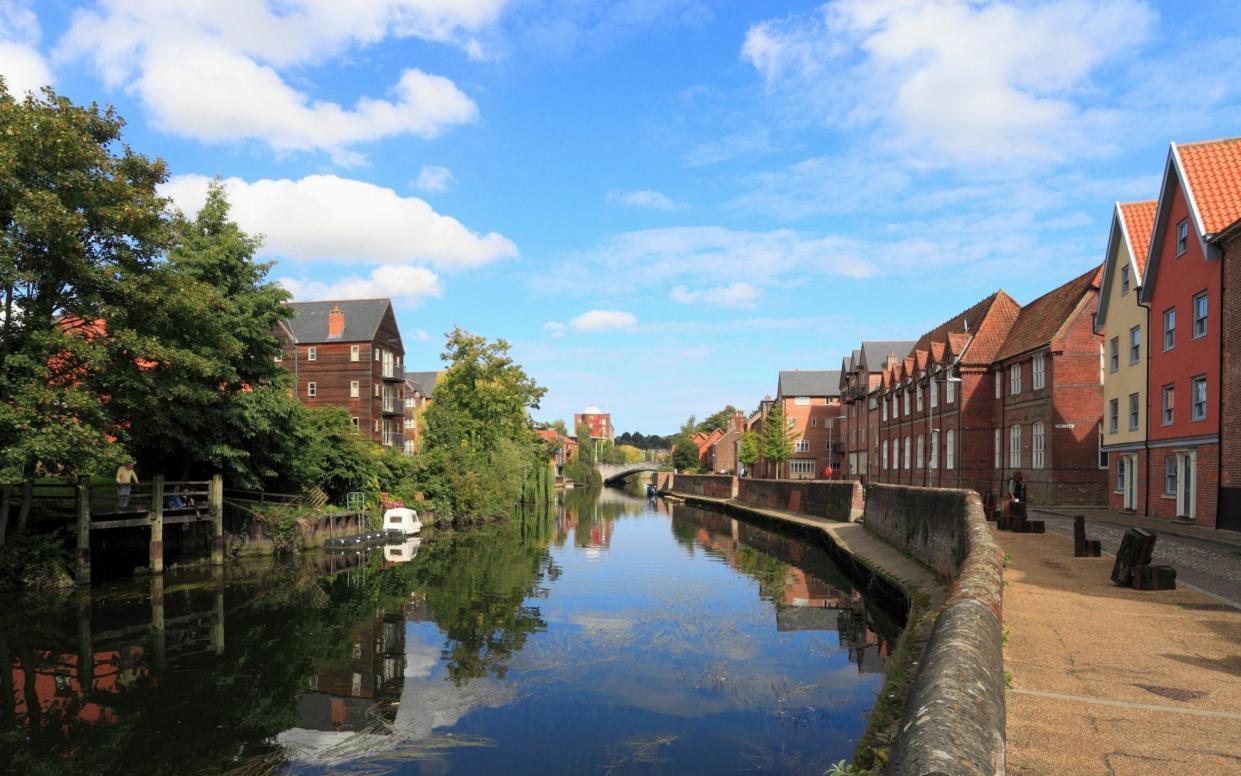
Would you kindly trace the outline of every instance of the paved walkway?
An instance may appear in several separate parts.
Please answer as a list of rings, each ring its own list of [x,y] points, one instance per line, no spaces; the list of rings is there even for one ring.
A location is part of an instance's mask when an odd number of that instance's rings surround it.
[[[1116,587],[1108,578],[1114,558],[1073,558],[1071,539],[1057,535],[996,533],[996,539],[1010,558],[1004,597],[1004,626],[1009,634],[1005,652],[1006,667],[1013,676],[1007,699],[1007,771],[1014,776],[1053,774],[1241,774],[1241,610],[1191,589],[1153,592]],[[1099,537],[1117,527],[1088,519],[1088,532]]]

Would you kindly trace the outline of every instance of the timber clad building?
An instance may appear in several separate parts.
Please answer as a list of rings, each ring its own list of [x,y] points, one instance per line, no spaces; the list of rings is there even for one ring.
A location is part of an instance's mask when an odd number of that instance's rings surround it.
[[[285,342],[280,364],[294,375],[296,396],[308,407],[338,407],[346,411],[355,427],[375,443],[403,448],[404,404],[406,380],[403,367],[404,349],[390,300],[383,299],[290,303],[294,316],[278,330]]]

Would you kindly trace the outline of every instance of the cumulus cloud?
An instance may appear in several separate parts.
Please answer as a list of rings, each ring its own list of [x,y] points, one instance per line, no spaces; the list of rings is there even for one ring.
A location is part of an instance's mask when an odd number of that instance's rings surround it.
[[[449,79],[406,68],[386,100],[362,95],[351,107],[320,99],[289,85],[280,70],[321,63],[350,49],[372,45],[387,38],[413,37],[460,44],[469,52],[478,52],[474,33],[496,20],[505,0],[370,0],[353,4],[294,0],[277,3],[266,0],[236,0],[226,3],[168,3],[157,0],[100,0],[93,9],[77,11],[57,53],[64,58],[90,58],[109,87],[122,87],[137,94],[158,126],[176,134],[207,141],[257,139],[280,151],[327,150],[343,163],[360,159],[347,148],[360,142],[404,134],[432,137],[454,125],[476,120],[478,108]]]
[[[330,282],[284,278],[279,281],[293,296],[296,301],[311,301],[327,299],[387,297],[399,302],[413,305],[429,297],[439,297],[441,293],[438,277],[434,272],[423,267],[407,266],[383,266],[375,269],[368,276],[352,275]]]
[[[710,305],[744,308],[753,307],[761,293],[758,288],[748,282],[736,282],[729,285],[691,290],[683,286],[677,286],[672,289],[669,295],[672,300],[684,304],[692,304],[703,303]]]
[[[1059,161],[1070,152],[1098,146],[1098,134],[1117,123],[1117,112],[1102,108],[1084,108],[1075,98],[1096,93],[1090,77],[1099,67],[1135,50],[1148,36],[1156,14],[1141,0],[1066,0],[1045,4],[1018,4],[996,0],[930,0],[916,4],[902,0],[840,0],[823,5],[817,12],[762,22],[750,27],[740,54],[763,75],[771,91],[789,94],[837,127],[881,126],[888,140],[930,161],[943,154],[955,161],[987,162],[996,159]]]
[[[613,191],[608,193],[606,200],[610,203],[631,207],[667,211],[675,211],[688,207],[687,203],[675,201],[662,192],[649,190],[639,190],[626,192]]]
[[[414,182],[414,186],[421,191],[429,193],[437,193],[445,191],[454,182],[454,176],[451,170],[445,167],[436,165],[424,165],[420,170],[419,174]]]
[[[637,323],[637,317],[627,312],[615,310],[603,310],[595,309],[577,316],[569,321],[569,327],[578,332],[592,332],[633,328]]]
[[[264,235],[263,253],[296,260],[325,260],[371,264],[427,263],[443,269],[471,268],[518,255],[516,246],[507,238],[497,233],[474,233],[454,218],[437,213],[424,199],[402,196],[391,189],[332,175],[314,175],[299,179],[264,179],[252,182],[233,177],[222,181],[232,207],[232,216],[245,231]],[[196,213],[204,202],[210,179],[199,174],[174,177],[161,191],[187,213]]]
[[[13,95],[21,95],[28,91],[34,91],[53,83],[53,75],[47,62],[37,47],[41,34],[37,17],[27,4],[8,0],[0,0],[0,75],[4,78],[8,92]]]

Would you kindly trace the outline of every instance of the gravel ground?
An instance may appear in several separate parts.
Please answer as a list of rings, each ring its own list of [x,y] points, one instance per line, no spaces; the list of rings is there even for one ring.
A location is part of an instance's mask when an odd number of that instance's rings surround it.
[[[1241,610],[1241,549],[1230,545],[1161,533],[1155,528],[1157,539],[1152,563],[1162,565],[1170,565],[1176,568],[1178,584],[1185,583],[1215,596],[1225,599],[1235,607]],[[1091,520],[1087,518],[1086,527],[1089,538],[1102,540],[1103,551],[1115,555],[1125,530],[1123,526]],[[1041,513],[1036,517],[1046,520],[1047,531],[1073,539],[1073,518]]]

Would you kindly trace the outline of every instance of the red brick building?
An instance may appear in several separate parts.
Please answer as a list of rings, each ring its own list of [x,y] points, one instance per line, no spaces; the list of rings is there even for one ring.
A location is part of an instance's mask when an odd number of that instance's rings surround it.
[[[614,436],[614,430],[609,413],[604,413],[598,407],[591,405],[582,413],[574,415],[574,426],[575,434],[577,426],[584,423],[591,428],[591,439],[605,440],[612,443]]]
[[[1221,417],[1234,420],[1221,428],[1221,458],[1217,528],[1241,531],[1241,423],[1236,423],[1235,419],[1241,418],[1241,221],[1237,221],[1213,240],[1220,246],[1222,259],[1222,290],[1223,301],[1221,333],[1223,342],[1221,392]]]
[[[745,416],[741,413],[737,413],[730,419],[727,429],[718,432],[718,436],[707,448],[707,454],[703,470],[716,473],[735,474],[738,470],[737,458],[741,436],[746,430],[747,425]]]
[[[780,404],[789,432],[794,436],[794,453],[792,458],[781,466],[776,474],[777,478],[806,479],[825,479],[827,467],[831,466],[833,478],[839,479],[843,477],[845,431],[843,421],[840,388],[841,374],[836,370],[794,370],[779,372],[776,399]]]
[[[872,450],[878,446],[880,410],[875,392],[881,381],[883,372],[900,362],[908,355],[916,342],[910,341],[864,341],[848,358],[843,359],[840,384],[844,418],[845,456],[844,477],[865,481],[875,477],[878,472],[878,457]]]
[[[295,393],[307,407],[338,407],[344,409],[360,432],[378,444],[403,447],[405,373],[402,365],[404,349],[390,299],[368,299],[291,303],[293,317],[278,331],[286,342],[280,363],[295,376]]]
[[[421,435],[418,428],[421,417],[433,402],[435,387],[443,371],[405,371],[405,392],[403,414],[404,440],[404,449],[407,454],[416,454],[421,448]]]
[[[1220,238],[1241,216],[1241,138],[1170,146],[1147,262],[1147,277],[1139,298],[1151,311],[1153,334],[1162,346],[1151,349],[1149,360],[1149,465],[1150,515],[1193,519],[1209,527],[1217,524],[1221,472],[1220,445],[1223,362],[1222,320],[1223,298],[1222,248]]]

